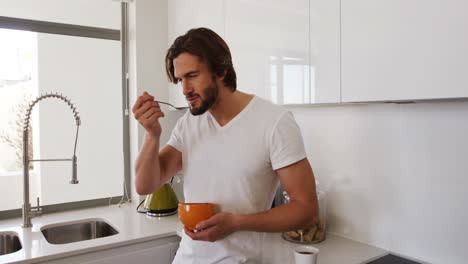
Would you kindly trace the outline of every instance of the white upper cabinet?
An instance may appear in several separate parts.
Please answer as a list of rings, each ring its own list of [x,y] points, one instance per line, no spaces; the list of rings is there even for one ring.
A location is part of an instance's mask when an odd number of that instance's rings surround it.
[[[210,28],[222,37],[224,38],[224,2],[221,0],[168,0],[168,48],[177,37],[184,34],[189,30],[193,28],[202,27]],[[188,106],[182,92],[181,87],[169,83],[169,101],[177,106]]]
[[[168,3],[168,35],[169,44],[172,44],[175,38],[186,33],[190,29],[198,27],[205,27],[211,29],[223,37],[224,33],[223,0],[170,0]]]
[[[432,99],[468,97],[468,78],[464,78],[468,70],[468,18],[465,14],[468,9],[468,1],[455,0],[253,0],[172,0],[168,2],[168,27],[169,45],[178,36],[195,27],[209,27],[224,38],[231,49],[239,90],[257,95],[278,104],[301,104]],[[170,84],[169,91],[170,101],[179,106],[186,105],[181,89]]]
[[[238,89],[248,93],[253,93],[263,98],[279,104],[293,104],[310,103],[312,96],[310,92],[309,47],[309,5],[308,0],[226,0],[225,5],[225,22],[226,34],[225,39],[230,47],[237,76]]]
[[[170,0],[168,4],[169,17],[168,22],[169,45],[179,35],[194,27],[209,27],[222,36],[230,47],[237,76],[237,84],[240,91],[254,94],[278,104],[303,104],[340,102],[340,0],[198,0]],[[170,84],[169,93],[171,102],[177,105],[186,105],[180,89]]]
[[[340,86],[340,0],[310,0],[310,24],[309,28],[310,44],[310,95],[311,93],[310,103],[337,103],[341,101]]]
[[[365,101],[401,100],[468,97],[468,81],[466,77],[468,70],[468,17],[465,13],[468,9],[468,1],[453,0],[342,0],[342,102]]]

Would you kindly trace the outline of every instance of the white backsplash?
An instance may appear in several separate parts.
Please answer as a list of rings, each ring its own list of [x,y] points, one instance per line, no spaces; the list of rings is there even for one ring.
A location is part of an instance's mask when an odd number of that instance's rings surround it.
[[[468,198],[466,194],[468,163],[466,159],[468,155],[468,102],[437,102],[433,103],[403,104],[370,104],[303,107],[290,107],[303,132],[307,152],[315,174],[322,186],[330,187],[329,200],[329,231],[353,239],[432,263],[464,263],[468,256],[466,249],[468,233],[465,227],[468,220]]]

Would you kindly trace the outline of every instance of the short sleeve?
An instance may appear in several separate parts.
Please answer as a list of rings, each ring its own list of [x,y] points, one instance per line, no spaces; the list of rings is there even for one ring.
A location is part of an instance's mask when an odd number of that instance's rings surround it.
[[[173,147],[180,152],[183,152],[183,148],[184,144],[182,134],[183,129],[182,129],[184,117],[181,117],[177,122],[171,133],[170,137],[167,143],[169,145]]]
[[[278,120],[272,131],[270,142],[270,158],[273,170],[276,170],[287,166],[306,158],[306,154],[300,129],[291,112],[285,112]]]

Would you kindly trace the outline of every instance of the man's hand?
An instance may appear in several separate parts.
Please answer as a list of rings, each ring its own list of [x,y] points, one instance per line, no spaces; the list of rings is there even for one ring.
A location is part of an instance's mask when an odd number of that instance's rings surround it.
[[[135,118],[145,129],[149,135],[155,138],[159,138],[162,130],[159,122],[159,118],[164,117],[164,113],[162,112],[158,103],[154,101],[154,97],[146,92],[144,92],[143,95],[139,96],[132,109]]]
[[[238,230],[238,216],[234,215],[230,213],[219,213],[206,220],[201,222],[196,226],[197,230],[196,231],[192,231],[186,228],[185,229],[186,234],[194,240],[200,240],[213,242],[224,238],[234,232]]]

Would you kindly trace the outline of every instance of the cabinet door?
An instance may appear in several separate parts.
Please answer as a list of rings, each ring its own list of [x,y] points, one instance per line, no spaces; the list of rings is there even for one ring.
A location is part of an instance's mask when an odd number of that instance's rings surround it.
[[[287,104],[310,103],[312,98],[310,90],[309,47],[309,0],[227,0],[225,10],[226,40],[231,49],[233,61],[237,76],[239,90],[249,93],[253,93],[268,100],[280,104]]]
[[[344,102],[444,98],[468,97],[468,79],[466,75],[468,68],[468,36],[466,32],[468,26],[468,18],[465,13],[468,8],[468,1],[451,0],[342,0],[342,98]]]
[[[179,242],[172,242],[170,245],[170,262],[171,264],[174,259],[180,244]]]
[[[310,53],[310,95],[311,93],[310,103],[337,103],[341,101],[340,86],[340,0],[310,0]]]
[[[56,264],[125,264],[129,263],[148,264],[152,264],[156,263],[161,264],[171,264],[178,247],[180,239],[179,237],[174,236],[133,244],[127,245],[119,247],[106,249],[102,249],[92,252],[51,260],[39,263]]]
[[[120,255],[117,255],[109,257],[86,262],[83,264],[126,264],[130,263],[149,264],[157,263],[160,264],[171,264],[173,257],[171,254],[171,244],[167,244],[153,248],[146,249]]]
[[[190,29],[198,27],[203,27],[210,28],[222,37],[224,37],[224,21],[223,8],[224,2],[221,0],[204,0],[200,1],[188,0],[170,0],[168,3],[168,47],[172,44],[175,38],[186,33]],[[169,84],[169,99],[171,103],[177,106],[187,106],[187,105],[180,86]]]
[[[223,0],[204,0],[200,1],[188,0],[170,0],[168,3],[168,37],[169,44],[172,44],[176,37],[185,33],[190,29],[198,27],[206,27],[211,29],[223,37],[224,33]]]

